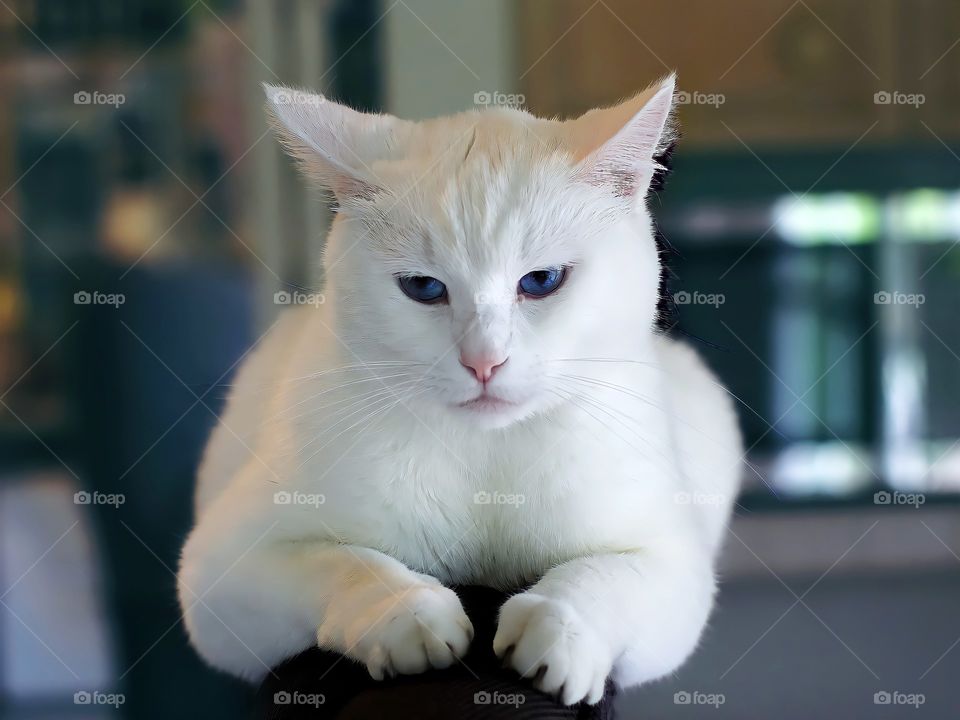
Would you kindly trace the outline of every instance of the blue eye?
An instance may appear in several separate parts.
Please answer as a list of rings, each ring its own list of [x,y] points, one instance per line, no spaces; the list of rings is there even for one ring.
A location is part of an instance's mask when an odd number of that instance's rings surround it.
[[[556,291],[562,283],[567,269],[563,267],[555,267],[530,272],[522,277],[518,284],[518,291],[524,295],[535,298],[544,297]]]
[[[446,296],[446,286],[439,280],[435,278],[427,276],[400,276],[398,279],[399,286],[406,295],[417,302],[426,303],[431,303],[436,302],[442,299]]]

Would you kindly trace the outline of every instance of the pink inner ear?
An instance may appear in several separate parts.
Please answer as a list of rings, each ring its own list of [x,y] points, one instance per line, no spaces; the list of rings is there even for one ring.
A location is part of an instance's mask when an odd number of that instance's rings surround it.
[[[630,198],[646,190],[654,170],[653,156],[657,148],[656,138],[650,139],[649,134],[640,134],[634,126],[627,125],[615,136],[589,155],[582,161],[577,175],[580,180],[594,186],[609,189],[616,197]]]
[[[610,189],[617,197],[628,198],[644,194],[655,171],[654,157],[669,131],[669,120],[672,107],[674,82],[672,78],[612,108],[592,111],[571,122],[570,134],[581,161],[577,177],[588,184]]]
[[[598,163],[593,165],[587,171],[579,174],[582,180],[588,184],[612,190],[615,197],[628,198],[633,197],[637,192],[641,180],[636,170],[613,166],[606,167]],[[650,172],[652,176],[652,166]]]
[[[341,174],[335,175],[327,181],[331,185],[331,189],[334,194],[341,202],[345,199],[350,198],[362,200],[371,200],[381,191],[380,187],[367,182],[360,178],[347,174]]]

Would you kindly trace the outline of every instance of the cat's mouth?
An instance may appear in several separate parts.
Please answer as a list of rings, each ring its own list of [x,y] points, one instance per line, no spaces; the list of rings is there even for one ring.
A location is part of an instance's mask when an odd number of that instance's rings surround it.
[[[464,402],[458,403],[458,407],[470,410],[474,410],[484,412],[498,412],[507,410],[516,407],[517,403],[512,402],[495,396],[485,392],[474,398]]]

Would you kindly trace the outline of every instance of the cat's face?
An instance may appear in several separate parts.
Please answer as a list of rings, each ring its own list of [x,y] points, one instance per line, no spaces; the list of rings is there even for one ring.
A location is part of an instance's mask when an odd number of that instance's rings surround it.
[[[587,360],[625,358],[650,333],[655,311],[659,265],[643,200],[671,105],[673,78],[626,103],[566,123],[539,120],[519,111],[484,111],[419,123],[362,115],[328,102],[276,103],[276,93],[297,98],[294,92],[268,88],[287,143],[313,176],[336,193],[340,210],[325,251],[330,301],[336,303],[337,331],[358,361],[402,363],[381,374],[411,408],[425,403],[477,428],[503,427],[547,408],[584,389],[567,378],[585,372]]]

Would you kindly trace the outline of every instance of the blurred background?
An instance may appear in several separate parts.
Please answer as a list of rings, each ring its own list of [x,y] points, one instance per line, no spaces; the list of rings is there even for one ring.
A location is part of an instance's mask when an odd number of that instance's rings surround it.
[[[622,718],[960,717],[960,322],[960,4],[949,0],[763,0],[656,2],[629,0],[126,0],[0,0],[0,564],[0,718],[205,718],[246,716],[249,689],[204,667],[187,645],[175,599],[173,569],[190,521],[193,472],[236,365],[284,305],[280,290],[314,289],[328,214],[317,193],[305,189],[264,124],[261,80],[310,87],[355,106],[417,119],[497,103],[519,104],[538,115],[567,116],[625,97],[672,69],[679,71],[681,139],[666,190],[650,201],[667,242],[673,331],[690,336],[738,399],[751,465],[726,547],[717,612],[698,654],[672,678],[620,697]]]

